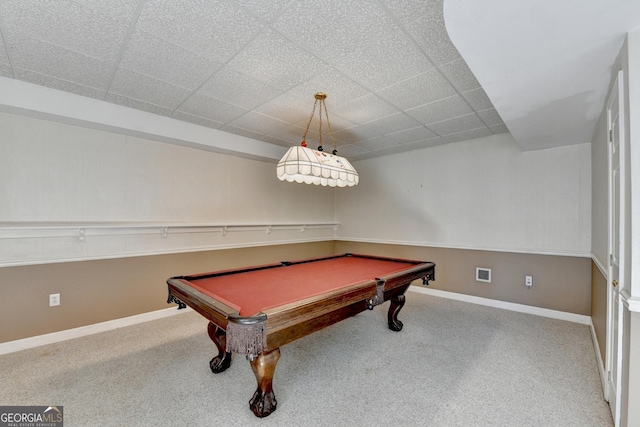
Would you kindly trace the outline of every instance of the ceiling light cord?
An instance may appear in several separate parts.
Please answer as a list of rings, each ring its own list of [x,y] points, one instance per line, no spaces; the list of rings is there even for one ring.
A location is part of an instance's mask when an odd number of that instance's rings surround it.
[[[319,114],[319,140],[318,151],[322,152],[323,148],[322,141],[323,141],[322,134],[322,123],[323,119],[322,114],[323,108],[330,136],[332,142],[333,148],[332,154],[337,155],[337,146],[333,137],[330,123],[328,114],[328,110],[325,101],[327,95],[322,92],[317,92],[315,95],[315,100],[314,104],[313,109],[308,122],[306,128],[301,144],[303,147],[307,147],[307,143],[306,141],[308,132],[312,121],[315,114],[316,108],[318,108]]]

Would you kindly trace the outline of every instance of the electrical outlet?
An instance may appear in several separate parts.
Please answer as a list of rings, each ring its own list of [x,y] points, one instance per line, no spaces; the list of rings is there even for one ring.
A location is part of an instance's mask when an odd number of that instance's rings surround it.
[[[50,307],[55,306],[59,306],[60,304],[60,294],[58,293],[56,294],[50,294],[49,297],[49,305]]]
[[[533,281],[532,276],[527,275],[526,277],[525,275],[525,284],[527,287],[531,287],[533,285]]]

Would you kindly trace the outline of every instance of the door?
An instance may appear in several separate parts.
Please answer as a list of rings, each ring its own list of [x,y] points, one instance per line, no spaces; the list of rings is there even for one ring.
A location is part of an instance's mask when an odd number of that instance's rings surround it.
[[[609,159],[609,252],[608,285],[607,352],[606,368],[607,372],[607,387],[605,394],[609,402],[615,426],[619,426],[620,414],[621,354],[623,325],[622,316],[622,298],[620,292],[624,285],[619,274],[622,270],[624,243],[623,222],[624,202],[624,146],[622,138],[621,114],[622,100],[622,71],[620,71],[615,82],[607,103]]]

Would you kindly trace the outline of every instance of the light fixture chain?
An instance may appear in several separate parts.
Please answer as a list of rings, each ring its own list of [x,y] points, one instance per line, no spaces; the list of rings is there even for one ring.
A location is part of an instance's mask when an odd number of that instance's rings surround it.
[[[319,148],[318,148],[321,152],[322,148],[322,113],[323,105],[326,113],[326,105],[324,101],[324,99],[320,99],[319,114]],[[318,101],[317,99],[316,102]]]
[[[327,125],[334,150],[335,151],[337,152],[337,148],[336,143],[333,137],[330,123],[328,114],[328,110],[325,103],[323,101],[325,113],[326,117]]]
[[[306,141],[307,134],[309,130],[313,117],[315,113],[316,108],[318,101],[318,99],[316,99],[314,103],[313,109],[308,122],[305,132],[303,136],[303,141]]]

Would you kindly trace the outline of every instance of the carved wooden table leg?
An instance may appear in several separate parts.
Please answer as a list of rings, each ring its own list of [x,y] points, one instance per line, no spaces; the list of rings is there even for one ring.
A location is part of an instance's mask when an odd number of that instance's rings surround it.
[[[272,387],[272,382],[277,362],[280,356],[280,350],[277,348],[271,351],[261,353],[255,358],[249,361],[257,381],[257,389],[249,403],[252,411],[258,417],[266,417],[272,412],[276,410],[277,402]]]
[[[208,332],[209,336],[218,349],[218,355],[210,361],[210,367],[213,373],[219,373],[224,371],[229,368],[232,360],[230,352],[226,352],[226,332],[211,322],[208,324]]]
[[[403,323],[397,318],[399,312],[405,304],[405,294],[401,294],[394,297],[390,299],[390,305],[388,313],[388,321],[389,329],[395,331],[399,331],[403,328]]]

